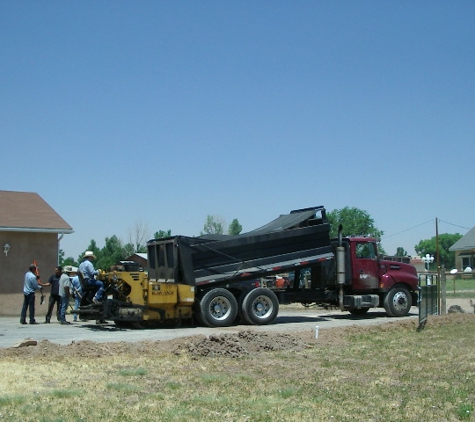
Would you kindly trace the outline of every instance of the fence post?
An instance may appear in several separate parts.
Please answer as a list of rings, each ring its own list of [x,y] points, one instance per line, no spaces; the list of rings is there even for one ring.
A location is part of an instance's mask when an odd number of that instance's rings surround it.
[[[440,288],[440,314],[442,315],[446,314],[446,270],[444,265],[441,269]]]
[[[438,315],[440,311],[439,304],[439,294],[438,290],[440,287],[440,283],[434,275],[434,279],[431,279],[429,274],[425,274],[425,285],[423,285],[423,275],[419,273],[419,325],[417,331],[421,331],[425,326],[427,319],[428,315]],[[435,284],[434,281],[437,281]]]

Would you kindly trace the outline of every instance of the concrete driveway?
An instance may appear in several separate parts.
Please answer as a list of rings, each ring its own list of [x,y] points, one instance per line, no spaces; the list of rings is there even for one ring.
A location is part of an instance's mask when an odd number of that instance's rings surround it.
[[[313,308],[288,308],[282,307],[277,318],[273,324],[262,326],[239,325],[223,328],[212,328],[197,326],[185,325],[179,328],[129,329],[118,328],[112,323],[97,326],[94,321],[74,323],[70,325],[61,325],[55,321],[49,324],[23,325],[19,324],[19,317],[0,317],[0,348],[11,347],[28,337],[38,341],[45,340],[62,345],[69,344],[74,341],[87,340],[98,342],[135,342],[147,340],[152,341],[160,341],[189,336],[218,334],[249,330],[260,332],[280,332],[284,333],[309,330],[314,332],[318,324],[320,330],[329,328],[353,325],[368,325],[381,324],[402,319],[418,319],[418,307],[412,307],[409,316],[398,318],[390,318],[380,309],[371,310],[363,317],[354,318],[350,313],[337,310],[326,311]]]

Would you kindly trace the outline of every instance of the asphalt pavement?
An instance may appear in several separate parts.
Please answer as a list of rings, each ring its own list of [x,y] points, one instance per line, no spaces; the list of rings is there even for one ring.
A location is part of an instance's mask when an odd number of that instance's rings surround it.
[[[262,326],[238,325],[222,328],[213,328],[198,326],[184,325],[178,328],[126,329],[117,327],[112,323],[98,325],[93,321],[72,323],[71,325],[61,325],[57,320],[45,325],[42,320],[36,319],[40,323],[33,325],[21,325],[18,317],[0,317],[0,348],[13,347],[20,342],[28,338],[38,341],[47,340],[56,344],[65,345],[76,341],[89,340],[95,342],[118,342],[161,341],[197,335],[208,335],[250,330],[260,332],[292,332],[309,330],[314,331],[318,324],[319,330],[352,325],[368,325],[381,324],[400,319],[418,318],[418,307],[412,307],[409,316],[398,318],[390,318],[380,309],[370,310],[365,316],[356,318],[347,312],[342,312],[338,310],[324,310],[303,307],[294,309],[281,309],[274,323]]]

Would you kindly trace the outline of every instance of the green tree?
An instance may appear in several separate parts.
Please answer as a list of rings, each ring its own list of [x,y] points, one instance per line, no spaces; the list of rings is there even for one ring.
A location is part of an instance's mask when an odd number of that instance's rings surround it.
[[[135,247],[130,243],[123,245],[122,241],[115,235],[105,239],[105,246],[101,249],[98,248],[95,240],[92,239],[87,249],[93,252],[96,258],[94,262],[94,267],[97,269],[101,269],[105,271],[109,271],[111,266],[115,265],[120,261],[125,259],[135,252]],[[84,252],[79,258],[79,262],[83,261]]]
[[[458,233],[455,234],[441,234],[438,236],[439,250],[439,258],[438,262],[443,265],[448,269],[455,267],[455,252],[450,252],[449,248],[463,236]],[[421,240],[414,248],[417,254],[424,257],[427,254],[434,256],[434,263],[437,263],[437,238],[435,236],[430,239]]]
[[[69,265],[78,267],[78,262],[73,259],[75,258],[71,257],[64,258],[65,253],[64,252],[62,249],[60,249],[59,254],[59,265],[64,266],[62,267]]]
[[[154,238],[156,239],[160,239],[164,238],[171,237],[171,231],[170,229],[166,231],[160,230],[154,233]]]
[[[208,215],[202,232],[201,231],[201,235],[208,234],[224,234],[225,221],[223,217],[219,216],[214,216]]]
[[[142,245],[136,250],[133,244],[129,243],[128,243],[123,246],[124,253],[124,259],[128,257],[129,257],[135,253],[146,253],[147,251],[147,247],[146,245]]]
[[[376,227],[374,223],[374,219],[370,216],[368,212],[355,207],[345,207],[341,209],[336,209],[327,213],[328,220],[330,224],[330,236],[333,238],[338,235],[338,230],[340,223],[342,226],[342,236],[371,236],[379,239],[383,236],[384,232]],[[378,245],[378,251],[381,256],[387,254],[381,244]]]
[[[383,236],[384,232],[376,228],[374,223],[374,219],[370,217],[367,211],[362,210],[355,207],[345,207],[341,209],[336,209],[327,213],[327,216],[331,226],[330,234],[332,238],[338,236],[338,228],[341,223],[342,227],[342,236],[348,236],[354,235],[357,236],[371,236],[379,239]]]
[[[65,253],[63,249],[59,249],[58,254],[58,264],[62,266],[63,265]]]
[[[123,245],[121,241],[118,237],[114,235],[109,238],[106,237],[105,241],[105,245],[100,252],[100,256],[96,259],[96,268],[100,268],[108,271],[111,266],[115,265],[118,261],[123,260],[127,257],[127,252]],[[136,249],[133,246],[132,250]]]
[[[233,220],[229,226],[228,230],[228,234],[231,235],[238,235],[240,234],[242,230],[242,226],[239,222],[238,219],[233,219]]]
[[[100,250],[97,245],[94,239],[93,238],[90,242],[90,243],[86,250],[78,257],[78,261],[79,263],[83,261],[83,259],[85,251],[92,251],[96,258],[96,263],[97,261],[97,260],[100,256]]]
[[[396,256],[407,256],[407,251],[402,247],[398,247],[396,252]]]

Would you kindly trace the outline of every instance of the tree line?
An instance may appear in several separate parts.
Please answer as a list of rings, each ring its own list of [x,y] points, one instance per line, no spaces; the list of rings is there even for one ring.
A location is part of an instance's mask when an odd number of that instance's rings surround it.
[[[129,235],[129,241],[125,244],[116,236],[106,237],[104,248],[99,248],[95,240],[91,240],[84,252],[76,259],[69,257],[65,258],[64,250],[59,250],[59,265],[79,265],[86,250],[92,251],[96,257],[95,268],[108,269],[112,266],[136,253],[147,253],[146,243],[149,239],[147,226],[138,221]],[[367,211],[354,207],[346,207],[327,212],[327,217],[330,224],[330,234],[332,238],[338,236],[338,227],[342,224],[342,236],[370,236],[379,239],[383,238],[384,232],[376,227],[374,220]],[[421,240],[414,248],[417,254],[421,256],[428,254],[435,257],[433,267],[438,262],[446,268],[455,268],[455,253],[448,251],[450,247],[461,238],[462,234],[455,234],[440,234],[436,240],[435,236],[430,239]],[[219,235],[239,235],[242,231],[242,226],[236,218],[232,220],[231,224],[227,225],[224,218],[218,215],[208,215],[200,235],[214,234]],[[165,238],[173,236],[171,230],[159,230],[154,233],[153,238],[158,239]],[[395,256],[407,256],[406,250],[402,247],[398,247]],[[387,255],[380,243],[379,249],[380,255]],[[439,245],[437,252],[437,240]]]

